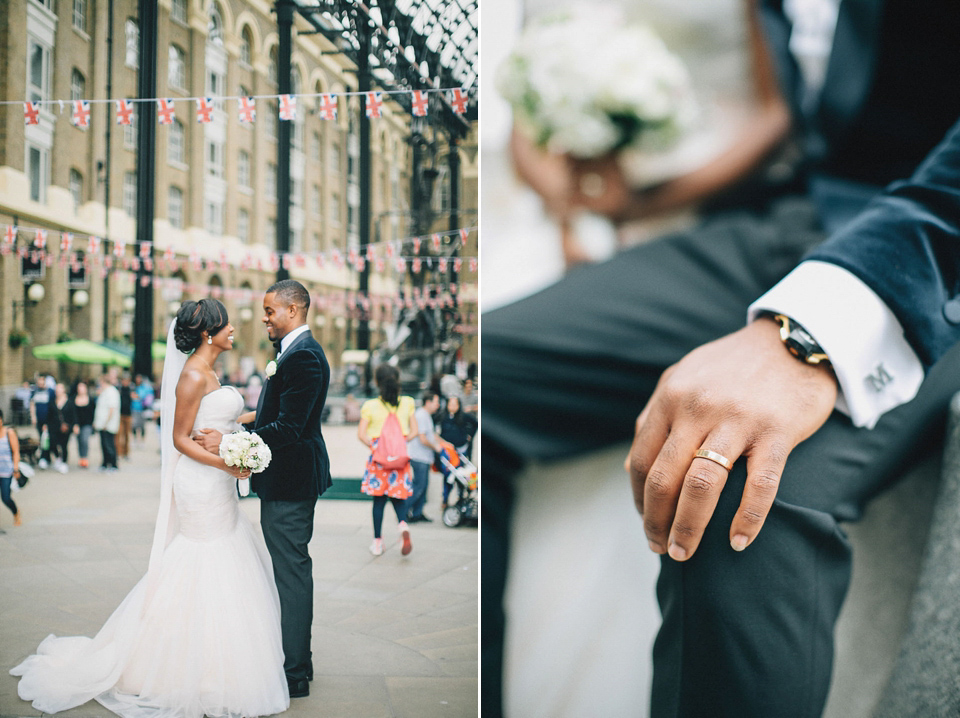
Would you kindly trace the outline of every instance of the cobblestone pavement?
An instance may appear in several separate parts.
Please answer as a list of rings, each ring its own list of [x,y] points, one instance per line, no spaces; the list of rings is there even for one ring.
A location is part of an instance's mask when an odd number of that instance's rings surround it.
[[[309,698],[293,699],[285,716],[320,718],[420,718],[476,716],[478,711],[478,535],[475,527],[448,528],[439,521],[411,525],[414,550],[407,558],[400,555],[395,514],[387,510],[384,526],[385,553],[376,559],[367,551],[373,535],[369,500],[319,500],[310,551],[314,562],[315,602],[312,644],[316,677]],[[159,459],[155,434],[148,434],[147,445],[134,448],[130,461],[121,461],[120,472],[108,474],[72,468],[67,475],[42,470],[15,498],[23,517],[23,527],[13,528],[10,511],[0,505],[0,510],[0,620],[0,718],[41,715],[16,695],[16,679],[6,671],[34,650],[47,634],[93,636],[146,570],[157,506]],[[356,426],[324,427],[335,478],[355,478],[361,476],[365,450],[356,438]],[[441,484],[439,474],[431,474],[427,514],[438,520]],[[58,716],[113,716],[93,701]],[[259,499],[243,499],[241,508],[255,521],[259,521]],[[91,459],[99,460],[98,447],[91,450]]]

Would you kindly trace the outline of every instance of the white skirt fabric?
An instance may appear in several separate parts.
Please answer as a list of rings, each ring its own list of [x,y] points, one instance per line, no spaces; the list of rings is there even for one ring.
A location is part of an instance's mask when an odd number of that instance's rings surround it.
[[[140,580],[94,638],[47,636],[34,654],[9,672],[20,677],[18,695],[44,713],[57,713],[94,699],[124,718],[201,718],[205,716],[249,717],[281,713],[290,705],[283,665],[279,602],[270,558],[262,537],[239,508],[234,479],[228,474],[181,456],[175,474],[174,489],[181,529],[164,552],[156,592],[145,612],[146,578]]]

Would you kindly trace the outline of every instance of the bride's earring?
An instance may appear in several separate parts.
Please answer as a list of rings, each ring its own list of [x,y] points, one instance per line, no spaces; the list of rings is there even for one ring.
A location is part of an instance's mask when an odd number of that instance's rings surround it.
[[[212,344],[212,336],[208,336],[208,344]]]

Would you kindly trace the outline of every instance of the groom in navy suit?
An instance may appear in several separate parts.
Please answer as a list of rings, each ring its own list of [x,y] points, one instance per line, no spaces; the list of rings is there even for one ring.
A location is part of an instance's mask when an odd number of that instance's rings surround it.
[[[329,365],[322,349],[309,332],[306,319],[310,303],[309,292],[295,280],[281,280],[268,289],[263,299],[264,321],[268,337],[279,351],[276,361],[268,364],[268,377],[261,393],[255,419],[250,429],[261,437],[273,453],[271,463],[263,472],[252,476],[252,488],[261,498],[261,523],[266,543],[272,558],[281,607],[281,623],[286,675],[291,697],[309,696],[309,682],[313,677],[310,646],[313,605],[312,561],[307,548],[313,532],[316,499],[332,484],[327,451],[321,430],[321,420],[330,378]],[[205,430],[198,439],[209,451],[218,452],[221,436],[218,431]]]
[[[834,626],[850,580],[851,549],[840,524],[860,517],[863,507],[920,453],[935,450],[949,397],[960,388],[960,92],[960,6],[945,0],[841,0],[835,26],[824,22],[823,4],[761,0],[765,29],[808,161],[794,184],[762,208],[759,202],[715,214],[700,226],[624,252],[605,263],[579,269],[540,293],[483,316],[482,662],[482,714],[501,716],[504,598],[514,484],[525,461],[558,459],[633,437],[628,466],[634,498],[650,549],[662,557],[657,596],[664,620],[653,651],[652,718],[820,716],[830,684]],[[811,58],[796,37],[812,31],[830,57]]]

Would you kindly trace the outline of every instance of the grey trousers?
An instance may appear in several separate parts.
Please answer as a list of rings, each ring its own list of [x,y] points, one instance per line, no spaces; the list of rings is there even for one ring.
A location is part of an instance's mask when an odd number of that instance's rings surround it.
[[[266,544],[271,557],[281,605],[282,644],[285,656],[284,669],[289,682],[305,680],[312,671],[310,642],[313,613],[313,591],[312,560],[307,549],[313,533],[316,499],[304,501],[261,501],[261,524]]]
[[[743,327],[748,304],[779,280],[823,237],[811,205],[801,198],[782,200],[766,215],[724,214],[696,229],[622,252],[606,263],[575,270],[560,282],[525,300],[483,315],[481,384],[483,388],[482,467],[481,699],[483,716],[501,716],[503,630],[510,625],[502,604],[508,558],[513,482],[525,461],[558,459],[630,439],[636,418],[664,369],[698,346]],[[837,412],[789,457],[775,504],[758,539],[742,554],[730,549],[727,533],[745,484],[745,461],[735,464],[697,554],[684,564],[663,558],[656,592],[664,621],[655,644],[651,712],[652,717],[819,717],[828,692],[833,656],[833,629],[850,580],[850,546],[838,522],[858,519],[865,503],[888,484],[914,455],[938,448],[948,400],[960,387],[960,350],[954,349],[933,369],[915,400],[885,415],[873,430],[858,429]]]

